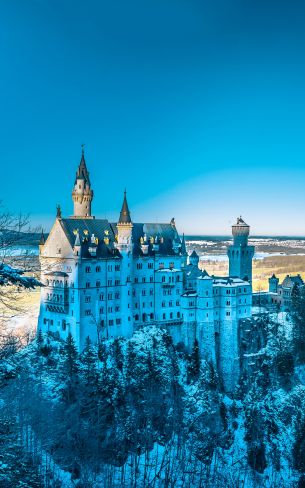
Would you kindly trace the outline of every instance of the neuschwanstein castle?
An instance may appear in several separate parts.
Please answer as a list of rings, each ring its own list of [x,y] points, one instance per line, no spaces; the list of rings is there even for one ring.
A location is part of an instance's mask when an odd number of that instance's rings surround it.
[[[96,218],[92,214],[91,208],[93,192],[83,150],[72,193],[74,205],[73,215],[66,218],[62,216],[59,207],[54,225],[46,241],[42,238],[40,245],[40,257],[43,283],[38,328],[45,332],[65,338],[70,331],[81,350],[88,335],[94,343],[103,338],[110,338],[119,336],[130,337],[135,330],[143,326],[156,325],[167,329],[172,336],[175,343],[181,342],[191,349],[196,337],[199,342],[201,354],[216,365],[228,390],[232,389],[238,376],[239,367],[238,320],[251,317],[252,295],[252,262],[254,247],[248,245],[249,227],[240,217],[232,228],[234,244],[228,247],[229,277],[214,277],[199,268],[199,257],[194,250],[188,257],[184,237],[180,238],[174,218],[168,223],[134,223],[130,213],[125,192],[122,207],[117,222]]]

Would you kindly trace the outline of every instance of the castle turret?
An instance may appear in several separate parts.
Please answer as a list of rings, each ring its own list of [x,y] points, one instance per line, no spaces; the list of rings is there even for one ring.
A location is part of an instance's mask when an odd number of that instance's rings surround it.
[[[250,231],[250,227],[240,216],[232,227],[233,245],[229,246],[227,252],[229,259],[229,277],[237,277],[252,282],[252,261],[254,254],[255,246],[248,246],[248,239]]]
[[[74,211],[73,218],[91,218],[91,205],[93,197],[93,191],[91,187],[89,175],[86,164],[84,154],[84,149],[82,146],[82,153],[80,162],[77,170],[76,175],[74,186],[72,193],[72,197],[74,204]]]
[[[183,232],[183,235],[181,243],[181,254],[183,258],[182,262],[181,260],[181,264],[184,268],[187,264],[187,259],[188,255],[186,247],[185,236]]]
[[[132,324],[130,320],[130,311],[132,308],[132,265],[133,253],[132,232],[133,226],[127,201],[126,191],[125,189],[122,207],[117,225],[117,241],[116,246],[121,255],[121,283],[125,285],[121,289],[121,301],[122,321],[125,325],[126,336],[131,336],[133,331]],[[144,243],[144,236],[143,238],[143,245]]]
[[[279,278],[276,277],[274,273],[269,279],[269,292],[274,293],[278,293]]]
[[[127,201],[126,191],[125,189],[124,194],[123,202],[117,226],[118,233],[117,240],[117,246],[120,251],[128,247],[131,247],[132,235],[132,230],[133,226]]]
[[[198,266],[199,262],[199,257],[196,251],[194,249],[193,251],[189,257],[189,263],[193,266]]]

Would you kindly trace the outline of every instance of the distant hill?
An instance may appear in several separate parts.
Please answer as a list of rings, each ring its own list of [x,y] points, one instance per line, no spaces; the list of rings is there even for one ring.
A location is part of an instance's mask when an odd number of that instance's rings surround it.
[[[7,243],[11,241],[13,245],[27,245],[38,246],[41,236],[41,232],[21,232],[9,230],[5,230],[0,232],[0,247],[2,242]],[[49,234],[45,234],[46,240]]]

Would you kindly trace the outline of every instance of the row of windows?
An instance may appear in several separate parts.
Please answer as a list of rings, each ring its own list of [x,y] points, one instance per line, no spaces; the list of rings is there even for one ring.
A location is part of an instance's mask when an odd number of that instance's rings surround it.
[[[139,308],[139,303],[136,302],[134,305],[136,309]],[[146,308],[146,305],[144,301],[142,304],[142,308]],[[150,302],[149,305],[151,307],[153,307],[153,302]]]
[[[120,271],[120,265],[118,264],[114,265],[109,265],[107,266],[107,270],[108,272],[112,272],[114,268],[114,271]],[[86,266],[85,268],[85,272],[90,274],[92,269],[91,266]],[[101,266],[96,266],[95,271],[96,272],[101,272]]]
[[[51,280],[47,279],[46,281],[46,285],[49,286],[59,287],[68,286],[68,282],[66,280],[65,282],[58,280]],[[71,286],[73,285],[71,282]]]
[[[134,278],[134,283],[139,283],[139,278],[137,277]],[[154,281],[153,276],[150,276],[149,282],[153,283],[152,282]],[[142,283],[145,283],[146,282],[146,278],[144,277],[142,277]]]
[[[230,316],[231,314],[230,310],[229,312],[228,310],[226,313],[226,316]],[[239,309],[238,313],[240,314],[243,312]],[[247,313],[247,311],[245,308],[244,313]]]
[[[143,264],[142,262],[138,262],[136,265],[136,268],[139,270],[143,269]],[[148,262],[147,265],[148,269],[153,269],[154,267],[154,266],[153,262]],[[164,264],[165,263],[161,262],[159,264],[159,269],[164,269]],[[174,268],[174,262],[170,262],[169,264],[169,268],[172,269]]]
[[[169,276],[168,282],[170,283],[174,283],[175,279],[175,277],[173,276]],[[162,276],[162,283],[166,282],[166,276]],[[179,282],[180,281],[180,277],[178,274],[176,277],[176,282]]]
[[[108,324],[109,326],[113,326],[114,324],[114,319],[109,319]],[[116,326],[121,324],[121,320],[122,319],[118,318],[115,321]],[[105,320],[101,320],[101,326],[104,327],[105,325]],[[130,321],[130,318],[129,319]]]
[[[120,286],[120,280],[117,279],[116,281],[115,279],[114,286]],[[85,286],[87,289],[91,287],[91,283],[90,282],[86,282]],[[101,287],[101,283],[100,281],[96,281],[96,288],[97,288]],[[108,280],[108,286],[113,286],[113,280],[109,279],[111,280]]]
[[[47,300],[57,302],[62,302],[63,300],[63,296],[61,295],[51,293],[47,293]]]
[[[170,312],[168,316],[164,312],[162,315],[162,320],[173,319],[175,318],[173,312]],[[154,319],[154,315],[155,314],[151,313],[147,316],[148,315],[144,313],[143,315],[142,313],[142,321],[145,322],[149,316],[150,320],[152,320]],[[135,322],[140,320],[140,317],[137,313],[134,317]],[[181,313],[179,312],[176,313],[176,318],[181,318]]]
[[[173,301],[169,301],[168,304],[169,307],[173,307],[174,305],[173,306]],[[163,300],[162,305],[163,308],[166,307],[166,302],[164,301]],[[176,306],[180,306],[180,302],[178,301],[176,301]]]
[[[231,295],[229,294],[235,295],[236,293],[236,289],[231,289],[233,290],[227,289],[226,292],[227,295]],[[213,290],[213,294],[218,294],[219,290],[219,288],[214,288]],[[238,288],[238,293],[242,293],[242,288]],[[243,288],[243,292],[246,293],[247,289],[245,288]],[[208,295],[208,291],[206,291],[206,295]]]

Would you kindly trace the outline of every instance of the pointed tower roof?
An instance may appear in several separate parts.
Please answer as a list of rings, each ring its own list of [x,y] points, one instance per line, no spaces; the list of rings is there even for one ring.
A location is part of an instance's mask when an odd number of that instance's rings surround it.
[[[129,209],[127,201],[126,193],[126,189],[124,192],[124,197],[122,206],[119,219],[119,223],[127,224],[132,223]]]
[[[84,153],[84,145],[82,145],[82,153],[81,158],[76,174],[76,180],[79,179],[84,179],[90,187],[90,182],[89,173],[86,164]]]
[[[44,245],[45,243],[45,236],[42,228],[41,235],[39,245]]]
[[[194,250],[193,250],[190,256],[191,257],[198,257],[198,255],[196,251]]]
[[[181,253],[183,254],[187,254],[186,248],[185,237],[184,232],[183,235],[181,245]]]

